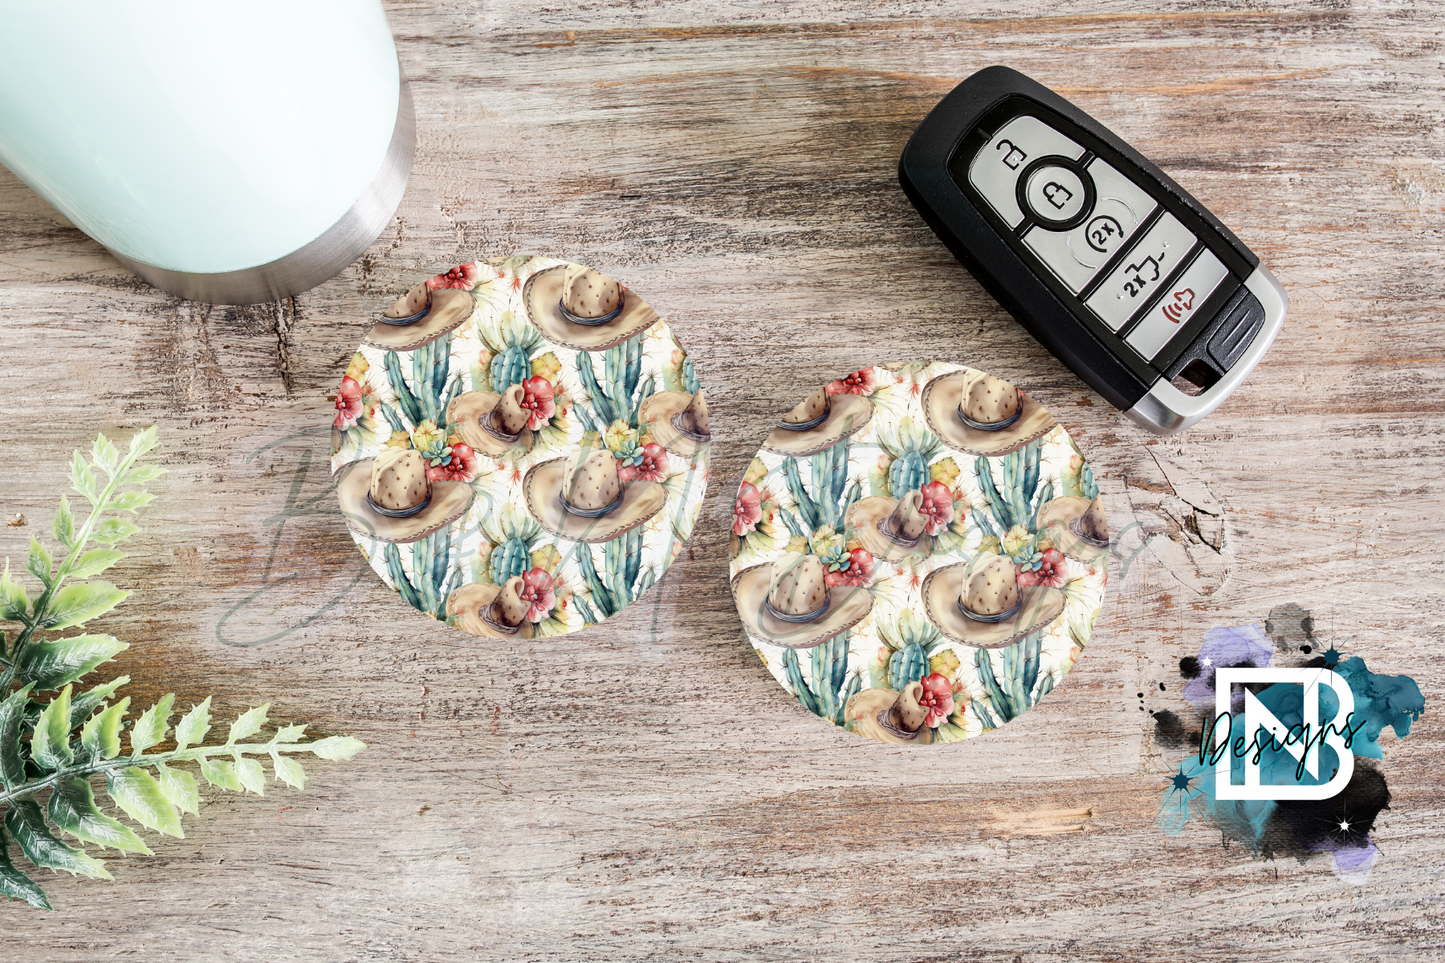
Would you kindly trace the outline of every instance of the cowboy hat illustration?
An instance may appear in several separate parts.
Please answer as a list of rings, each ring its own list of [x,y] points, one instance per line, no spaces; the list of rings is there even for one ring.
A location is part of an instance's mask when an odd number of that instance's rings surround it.
[[[1109,531],[1100,499],[1096,495],[1092,500],[1073,496],[1063,496],[1049,500],[1040,508],[1038,516],[1038,530],[1051,529],[1050,538],[1067,557],[1089,564],[1109,551]]]
[[[601,351],[619,344],[652,326],[658,319],[657,313],[632,291],[625,289],[612,279],[594,270],[575,264],[565,264],[543,270],[531,276],[524,285],[523,296],[528,322],[552,342],[578,351]]]
[[[848,537],[856,537],[874,557],[890,561],[896,561],[916,552],[928,553],[930,546],[925,531],[929,520],[919,509],[924,496],[921,491],[914,490],[907,493],[902,500],[879,496],[869,496],[860,499],[849,508],[846,517]]]
[[[847,631],[862,621],[872,609],[872,596],[866,587],[841,585],[830,587],[826,584],[824,566],[815,554],[786,553],[771,564],[752,567],[738,574],[732,582],[733,593],[742,621],[750,634],[770,644],[797,649],[811,648]]]
[[[854,733],[887,743],[928,745],[932,743],[933,730],[926,725],[928,710],[919,702],[923,689],[921,682],[915,681],[905,686],[900,693],[886,688],[871,688],[860,691],[850,697],[845,707],[845,719]]]
[[[642,401],[639,412],[639,421],[649,423],[649,430],[655,440],[665,448],[689,460],[708,449],[711,439],[707,406],[703,393],[700,389],[696,394],[674,391],[660,391]]]
[[[426,475],[426,461],[416,449],[385,448],[374,458],[350,463],[338,471],[337,490],[343,513],[352,530],[384,542],[401,543],[414,542],[441,529],[461,517],[471,505],[474,497],[470,484],[459,481],[429,480]]]
[[[660,483],[638,479],[625,483],[620,480],[615,456],[607,449],[584,448],[570,457],[553,459],[534,466],[523,477],[523,491],[527,509],[546,532],[584,543],[605,543],[643,524],[658,514],[666,504],[666,491]]]
[[[415,350],[455,330],[471,318],[475,304],[469,291],[454,289],[431,289],[423,282],[412,289],[378,317],[375,323],[363,340],[363,344],[391,351],[403,352]]]
[[[1048,626],[1064,609],[1064,594],[1058,589],[1047,586],[1019,587],[1013,563],[1007,558],[986,551],[970,561],[935,569],[923,582],[922,593],[926,617],[946,638],[968,645],[983,648],[1002,648]]]
[[[499,456],[513,450],[529,451],[534,445],[534,433],[526,427],[531,412],[522,407],[524,387],[516,383],[500,395],[482,391],[464,392],[452,400],[447,409],[447,421],[473,450],[492,456]]]
[[[930,429],[947,445],[970,454],[993,457],[1005,455],[1046,434],[1058,423],[1037,401],[1008,382],[984,373],[966,369],[940,376],[927,383],[922,394],[922,407]]]
[[[519,596],[525,584],[522,576],[514,576],[500,586],[482,583],[468,583],[457,588],[449,596],[446,603],[446,611],[449,621],[455,626],[475,635],[490,638],[533,638],[534,626],[525,618],[531,604]]]
[[[763,443],[762,450],[778,454],[801,456],[817,454],[865,427],[872,417],[872,403],[866,396],[851,394],[829,395],[825,388],[819,388],[785,415]]]

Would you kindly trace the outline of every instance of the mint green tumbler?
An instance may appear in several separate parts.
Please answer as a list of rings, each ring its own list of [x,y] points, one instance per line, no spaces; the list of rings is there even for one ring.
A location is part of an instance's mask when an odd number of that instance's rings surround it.
[[[0,162],[137,274],[170,293],[212,303],[249,304],[295,295],[332,277],[361,254],[387,225],[399,205],[411,169],[415,140],[411,99],[379,0],[257,0],[193,3],[176,0],[40,3],[0,0]]]

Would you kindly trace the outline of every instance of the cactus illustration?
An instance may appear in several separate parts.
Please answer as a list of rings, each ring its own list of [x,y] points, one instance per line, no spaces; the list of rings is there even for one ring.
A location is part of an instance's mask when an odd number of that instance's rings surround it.
[[[499,353],[495,354],[489,368],[489,376],[492,385],[500,387],[503,392],[511,386],[525,381],[531,374],[530,359],[526,349],[519,345],[508,345]]]
[[[780,513],[793,535],[801,535],[827,527],[837,531],[844,530],[847,511],[861,496],[861,483],[856,479],[850,487],[847,482],[851,441],[845,440],[810,457],[810,484],[805,487],[802,481],[797,457],[789,456],[784,460],[784,474],[800,518],[785,510]]]
[[[641,568],[643,531],[639,528],[608,541],[603,548],[604,569],[600,574],[595,566],[590,544],[580,543],[576,546],[575,559],[592,604],[578,594],[574,601],[586,622],[597,623],[616,614],[647,591],[654,583],[656,575],[652,568]]]
[[[875,686],[884,686],[899,691],[911,682],[922,680],[930,674],[929,659],[943,649],[947,642],[932,624],[911,609],[903,609],[895,621],[879,620],[877,627],[878,635],[883,644],[878,660],[872,668]]]
[[[1002,487],[995,485],[989,457],[980,456],[976,459],[975,466],[979,487],[986,499],[992,514],[1004,531],[1022,525],[1031,534],[1037,532],[1037,514],[1040,507],[1054,496],[1054,482],[1049,480],[1040,492],[1038,485],[1040,473],[1040,445],[1032,441],[1021,449],[996,460],[1001,461]],[[987,537],[999,535],[981,513],[975,513],[974,519]]]
[[[593,366],[590,352],[578,352],[576,364],[580,379],[588,394],[591,407],[600,421],[600,425],[593,422],[587,413],[581,409],[584,425],[588,430],[601,431],[620,420],[633,429],[638,428],[641,403],[654,392],[654,379],[651,375],[639,386],[643,349],[640,338],[632,338],[622,344],[607,349],[604,355],[602,381],[598,381]]]
[[[880,426],[876,440],[885,453],[886,472],[881,464],[879,472],[873,479],[874,493],[900,499],[910,491],[920,489],[931,480],[930,461],[941,448],[940,440],[921,422],[907,416],[900,420],[896,427]]]
[[[500,585],[511,577],[524,575],[531,569],[530,550],[528,542],[522,538],[512,537],[498,545],[491,552],[488,561],[488,571],[493,583]]]
[[[860,672],[847,679],[847,668],[849,649],[845,633],[811,649],[811,685],[803,678],[796,650],[786,649],[783,655],[785,670],[791,690],[805,708],[841,727],[845,725],[844,711],[849,698],[861,690],[862,678]]]
[[[405,419],[405,424],[388,405],[379,406],[395,430],[410,431],[427,419],[438,425],[445,425],[447,406],[463,389],[463,378],[452,378],[450,367],[450,336],[441,338],[408,353],[411,364],[412,380],[409,385],[403,375],[401,355],[394,351],[386,352],[384,362],[386,374]]]
[[[482,364],[472,369],[476,389],[501,394],[514,384],[522,383],[532,376],[533,353],[546,344],[539,332],[509,311],[498,313],[488,311],[482,312],[476,326],[477,333],[487,350],[482,355]]]
[[[1042,633],[1036,633],[1000,651],[1002,663],[1002,674],[996,674],[990,650],[980,649],[975,652],[975,666],[979,680],[988,696],[988,706],[977,700],[972,701],[972,709],[986,730],[996,728],[1020,715],[1052,690],[1054,683],[1053,674],[1046,674],[1040,679],[1039,674]]]
[[[549,538],[536,520],[522,508],[512,504],[506,504],[481,514],[480,533],[485,541],[471,560],[472,577],[474,581],[500,585],[511,577],[524,574],[532,568],[541,567],[555,572],[556,565],[547,565],[542,557],[548,553]]]
[[[384,552],[388,573],[398,592],[413,607],[445,622],[445,606],[447,598],[460,583],[462,574],[460,567],[451,564],[453,546],[450,531],[442,530],[407,545],[387,544]],[[402,552],[409,552],[412,576],[408,577],[402,563]]]
[[[893,654],[889,662],[889,687],[899,691],[912,682],[920,681],[928,675],[927,656],[922,646],[916,643],[910,643]]]

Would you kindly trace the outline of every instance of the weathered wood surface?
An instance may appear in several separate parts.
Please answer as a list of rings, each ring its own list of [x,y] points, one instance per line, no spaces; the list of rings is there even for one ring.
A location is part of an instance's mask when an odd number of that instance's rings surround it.
[[[26,514],[31,528],[0,527],[0,550],[14,557],[50,515],[68,453],[95,434],[160,423],[168,474],[115,581],[140,592],[102,626],[134,644],[107,672],[132,674],[137,698],[175,690],[183,702],[214,691],[228,709],[271,700],[275,715],[361,736],[372,748],[352,763],[315,765],[309,789],[242,798],[211,792],[184,840],[154,839],[155,858],[108,858],[116,884],[47,877],[55,915],[2,904],[8,957],[81,961],[136,955],[175,960],[712,959],[1433,959],[1445,948],[1445,794],[1440,781],[1445,338],[1445,77],[1439,4],[1178,5],[1144,16],[1132,4],[718,3],[686,4],[388,6],[421,127],[416,168],[394,227],[340,277],[285,304],[233,310],[179,302],[142,284],[6,173],[0,171],[0,512]],[[808,387],[872,361],[954,357],[1020,382],[1059,414],[1098,469],[1115,527],[1163,534],[1125,570],[1117,560],[1104,617],[1085,658],[1049,700],[1004,730],[944,751],[876,747],[822,725],[784,695],[745,645],[726,589],[725,528],[735,487],[769,421]],[[327,402],[372,309],[406,284],[463,259],[527,251],[568,255],[625,279],[667,315],[694,355],[716,416],[713,486],[693,547],[652,597],[602,627],[546,643],[474,641],[415,615],[365,569],[325,491]],[[1159,441],[1130,426],[1025,335],[928,233],[895,184],[895,161],[911,129],[956,81],[994,61],[1013,64],[1075,100],[1155,159],[1256,249],[1290,290],[1293,314],[1263,365],[1223,409],[1184,436]],[[1200,827],[1166,839],[1152,822],[1165,768],[1145,708],[1179,707],[1176,666],[1210,626],[1250,622],[1293,600],[1376,669],[1416,676],[1428,710],[1408,741],[1385,740],[1392,804],[1376,830],[1383,857],[1365,887],[1338,881],[1324,862],[1258,862]],[[1224,518],[1220,552],[1192,537],[1188,516],[1212,503]]]

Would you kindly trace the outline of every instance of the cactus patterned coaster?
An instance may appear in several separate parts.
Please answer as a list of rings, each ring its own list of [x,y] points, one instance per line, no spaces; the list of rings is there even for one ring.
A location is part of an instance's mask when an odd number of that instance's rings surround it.
[[[774,677],[808,710],[859,735],[890,743],[925,744],[955,742],[1005,724],[1050,692],[1079,657],[1098,617],[1107,581],[1109,535],[1092,473],[1066,432],[1037,402],[1005,381],[953,363],[919,362],[867,368],[820,388],[783,417],[753,461],[737,493],[730,546],[732,589],[747,636]]]
[[[378,317],[349,364],[336,397],[331,459],[339,500],[353,537],[375,571],[415,609],[471,633],[493,638],[556,636],[605,620],[636,600],[665,572],[691,533],[705,495],[710,441],[706,404],[691,362],[663,321],[639,296],[596,271],[552,259],[521,257],[463,264],[414,288]]]

